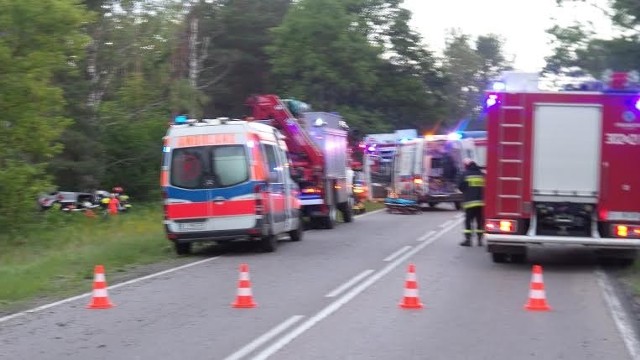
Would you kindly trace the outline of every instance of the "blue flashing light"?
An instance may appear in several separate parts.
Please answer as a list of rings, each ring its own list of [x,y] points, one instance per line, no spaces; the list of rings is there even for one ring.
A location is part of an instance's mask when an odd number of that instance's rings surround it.
[[[462,134],[461,134],[457,132],[453,132],[449,134],[448,134],[447,138],[449,139],[447,140],[451,140],[453,141],[462,139]]]
[[[491,96],[490,94],[486,100],[486,107],[489,108],[497,104],[498,102],[498,100],[497,95],[493,95],[493,93]]]
[[[183,124],[187,123],[187,116],[183,115],[179,115],[175,117],[174,122],[176,124]]]
[[[171,148],[168,146],[163,146],[163,152],[165,153],[167,153],[171,152]]]
[[[640,111],[640,99],[639,99],[635,102],[635,106],[636,110]]]

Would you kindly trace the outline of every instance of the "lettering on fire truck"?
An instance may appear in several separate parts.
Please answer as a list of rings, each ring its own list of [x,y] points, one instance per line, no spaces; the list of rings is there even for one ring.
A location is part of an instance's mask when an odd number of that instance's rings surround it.
[[[640,134],[633,134],[611,133],[606,133],[606,144],[615,145],[640,145]]]

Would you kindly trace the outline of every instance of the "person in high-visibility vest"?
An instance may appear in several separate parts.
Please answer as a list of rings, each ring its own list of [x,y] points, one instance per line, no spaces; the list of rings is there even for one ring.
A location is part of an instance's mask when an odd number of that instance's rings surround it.
[[[473,233],[477,234],[478,246],[482,246],[484,230],[484,218],[483,214],[484,210],[484,196],[485,176],[481,169],[475,162],[470,159],[464,159],[465,169],[458,184],[459,189],[463,194],[463,202],[462,206],[465,212],[465,228],[464,232],[465,240],[459,244],[462,246],[471,246]],[[474,231],[472,225],[474,220],[476,226]]]

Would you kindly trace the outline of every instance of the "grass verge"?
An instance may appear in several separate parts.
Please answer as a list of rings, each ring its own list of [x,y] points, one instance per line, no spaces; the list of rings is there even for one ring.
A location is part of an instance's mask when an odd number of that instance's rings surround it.
[[[80,213],[69,214],[58,211],[49,211],[42,214],[41,223],[25,230],[18,235],[0,234],[0,312],[11,312],[39,299],[57,299],[91,291],[94,265],[104,265],[109,284],[118,273],[126,273],[138,266],[157,263],[178,258],[174,253],[171,243],[166,240],[162,224],[162,211],[160,205],[137,205],[130,213],[107,218],[89,218]],[[385,208],[383,203],[367,202],[365,205],[367,212]]]
[[[80,213],[67,214],[56,211],[44,213],[42,223],[25,230],[18,236],[0,235],[0,304],[1,308],[10,308],[14,304],[40,297],[58,297],[90,291],[94,266],[100,264],[105,266],[107,273],[125,272],[133,266],[157,262],[174,257],[172,250],[164,235],[162,224],[162,215],[160,206],[138,206],[130,213],[108,218],[89,218]]]

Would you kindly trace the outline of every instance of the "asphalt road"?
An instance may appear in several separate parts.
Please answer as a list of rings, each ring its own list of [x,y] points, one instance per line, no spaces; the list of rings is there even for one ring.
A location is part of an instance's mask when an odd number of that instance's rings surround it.
[[[533,251],[527,264],[494,264],[483,247],[464,248],[457,245],[461,236],[460,212],[442,209],[414,215],[402,215],[380,212],[359,217],[353,224],[340,224],[336,229],[307,231],[301,243],[282,241],[277,253],[263,254],[241,244],[214,249],[193,259],[200,263],[108,290],[110,298],[118,306],[107,310],[87,310],[87,297],[67,302],[39,311],[0,321],[0,359],[317,359],[617,359],[633,359],[636,341],[629,329],[624,327],[624,311],[610,304],[616,297],[601,288],[606,281],[589,252],[572,249]],[[522,308],[527,301],[532,263],[543,265],[547,299],[553,310],[549,312],[529,312]],[[231,307],[237,292],[238,269],[241,262],[249,265],[253,294],[258,306],[252,309],[235,309]],[[408,311],[397,306],[403,295],[407,266],[415,263],[420,300],[426,307]]]

